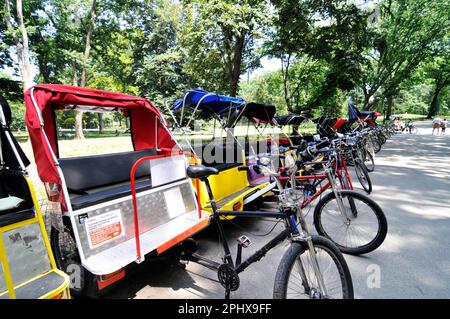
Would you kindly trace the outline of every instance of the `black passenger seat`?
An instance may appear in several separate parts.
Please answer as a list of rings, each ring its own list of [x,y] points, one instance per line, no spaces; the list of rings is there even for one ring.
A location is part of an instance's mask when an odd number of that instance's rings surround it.
[[[144,150],[103,155],[66,158],[58,160],[64,176],[69,193],[73,195],[80,195],[71,199],[72,209],[77,210],[132,194],[130,184],[123,185],[123,183],[130,182],[130,175],[133,165],[142,157],[158,155],[156,149],[149,149]],[[152,187],[151,183],[149,162],[143,162],[138,168],[136,172],[136,191],[138,192],[146,190]],[[95,190],[100,188],[104,189],[97,191]]]

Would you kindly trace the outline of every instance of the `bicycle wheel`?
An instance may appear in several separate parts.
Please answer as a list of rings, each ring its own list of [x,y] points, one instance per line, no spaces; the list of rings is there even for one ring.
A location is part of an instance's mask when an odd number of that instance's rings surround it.
[[[388,227],[386,218],[381,208],[372,200],[363,194],[353,191],[339,191],[345,210],[345,216],[342,215],[334,192],[329,193],[322,198],[316,206],[314,213],[314,224],[316,229],[319,234],[328,238],[335,243],[342,252],[355,255],[368,253],[374,250],[382,244],[387,234]]]
[[[358,179],[361,185],[365,191],[369,194],[371,193],[372,189],[372,183],[366,167],[359,161],[358,160],[355,164],[355,171]]]
[[[363,163],[366,168],[368,172],[373,172],[375,169],[375,164],[373,155],[369,152],[364,152],[363,150],[363,155],[362,157]]]
[[[378,134],[378,140],[380,144],[380,145],[384,145],[386,142],[386,137],[380,134],[379,136]]]
[[[305,299],[310,298],[317,299],[322,298],[331,299],[353,299],[354,295],[352,281],[349,269],[347,264],[341,253],[335,245],[327,239],[323,237],[313,235],[312,240],[317,262],[321,273],[326,291],[325,297],[319,288],[318,279],[312,264],[311,253],[306,242],[293,242],[283,256],[276,273],[273,296],[274,299]]]
[[[417,134],[418,132],[418,131],[417,127],[412,127],[410,130],[410,134]]]
[[[371,140],[373,148],[375,154],[379,152],[381,149],[381,143],[378,141],[379,140],[374,138]]]

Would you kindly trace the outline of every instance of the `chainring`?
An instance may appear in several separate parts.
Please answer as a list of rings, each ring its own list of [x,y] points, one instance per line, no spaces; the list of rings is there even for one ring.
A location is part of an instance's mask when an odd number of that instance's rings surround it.
[[[231,291],[235,291],[239,288],[240,284],[240,280],[238,275],[235,270],[230,266],[227,264],[221,264],[218,269],[218,278],[220,283],[225,289],[229,289]]]

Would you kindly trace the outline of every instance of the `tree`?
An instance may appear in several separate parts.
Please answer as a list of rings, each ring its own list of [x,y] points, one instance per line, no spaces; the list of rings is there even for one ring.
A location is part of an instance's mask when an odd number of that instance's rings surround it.
[[[163,105],[166,99],[174,97],[187,87],[186,76],[182,69],[185,58],[184,52],[179,42],[180,33],[183,27],[182,22],[182,9],[179,3],[168,0],[157,0],[153,5],[148,23],[148,28],[145,28],[145,37],[139,44],[142,49],[141,53],[135,59],[136,66],[135,70],[136,82],[142,94],[150,97],[160,105]]]
[[[303,109],[314,109],[333,102],[339,94],[339,90],[350,90],[358,83],[361,73],[362,52],[367,43],[366,28],[367,14],[363,12],[353,4],[346,1],[317,1],[313,0],[301,1],[284,1],[272,0],[277,10],[274,23],[274,31],[266,45],[266,53],[282,60],[281,72],[283,77],[283,85],[286,105],[290,112],[298,111],[300,86],[305,83],[297,82],[303,80],[310,81],[301,74],[294,80],[290,68],[298,63],[303,63],[307,65],[326,64],[324,77],[321,82],[315,83],[320,87],[310,99],[304,102]],[[306,71],[306,68],[297,68]]]
[[[23,99],[23,93],[22,82],[13,80],[12,78],[0,72],[0,96],[4,97],[8,102],[12,110],[12,122],[10,126],[12,130],[24,130],[25,128],[24,114]]]
[[[6,23],[7,23],[6,12],[6,1],[0,1],[0,16],[5,18],[0,19],[0,70],[7,67],[12,68],[14,64],[10,52],[10,46],[14,45],[13,39],[9,36]]]
[[[438,114],[440,110],[439,98],[444,88],[450,85],[450,40],[449,33],[439,44],[436,49],[438,55],[431,60],[425,67],[426,73],[430,79],[432,79],[434,88],[430,105],[427,116],[429,119]]]
[[[298,59],[289,67],[289,72],[291,96],[290,100],[293,111],[288,109],[285,103],[284,84],[283,74],[278,70],[265,72],[259,75],[254,76],[248,81],[243,82],[240,89],[239,94],[248,101],[253,101],[272,104],[276,106],[278,115],[294,112],[301,113],[308,116],[318,116],[322,114],[337,115],[341,115],[343,94],[341,90],[337,89],[333,96],[326,100],[322,100],[320,104],[314,107],[305,107],[309,101],[314,100],[317,96],[321,95],[322,84],[325,80],[328,73],[328,65],[322,61],[306,61]]]
[[[435,61],[434,65],[430,69],[430,74],[434,82],[434,88],[431,102],[427,117],[427,118],[431,118],[437,114],[439,114],[439,97],[444,88],[450,84],[450,60],[444,58],[440,58]]]
[[[17,61],[19,66],[22,79],[24,93],[30,86],[31,88],[33,82],[30,63],[28,33],[25,25],[23,13],[23,7],[22,0],[16,0],[16,19],[12,14],[11,5],[10,0],[5,0],[5,16],[7,31],[12,38],[15,44],[16,49]]]
[[[275,106],[277,110],[277,114],[281,115],[286,113],[286,109],[283,104],[284,97],[283,96],[282,81],[280,72],[276,71],[269,71],[255,76],[248,81],[243,81],[240,87],[239,96],[241,96],[248,101],[271,104]]]
[[[40,77],[43,82],[60,83],[69,83],[75,86],[87,87],[89,80],[89,71],[91,67],[92,38],[94,33],[98,4],[98,0],[46,0],[36,2],[29,12],[30,18],[37,27],[37,31],[32,35],[31,39],[38,63]],[[77,139],[83,139],[83,112],[77,111],[75,115],[75,130]],[[103,125],[99,124],[100,130]]]
[[[85,41],[85,45],[83,57],[82,62],[81,71],[80,86],[85,87],[87,83],[87,65],[90,53],[91,47],[91,37],[94,29],[95,19],[96,19],[97,1],[93,0],[89,14],[89,21]],[[84,139],[83,128],[83,112],[78,110],[75,115],[75,133],[76,139]],[[99,115],[99,127],[101,132],[102,128],[102,124],[100,124],[101,119],[101,115]],[[74,68],[74,82],[76,82],[76,68]]]
[[[215,83],[220,83],[220,89],[223,91],[227,90],[231,96],[235,96],[237,92],[241,75],[259,65],[259,57],[256,51],[256,43],[262,36],[263,28],[269,23],[269,6],[267,0],[241,0],[237,1],[225,0],[199,0],[185,2],[186,28],[187,32],[183,39],[183,46],[187,48],[188,65],[185,67],[186,73],[194,78],[199,78],[194,74],[198,71],[202,72],[200,84],[211,86],[208,82]]]
[[[380,18],[379,23],[375,24],[371,31],[374,35],[373,40],[373,47],[367,51],[363,78],[360,85],[364,95],[364,109],[370,108],[370,99],[380,90],[387,101],[386,118],[388,119],[392,111],[394,97],[398,94],[401,83],[410,76],[419,65],[423,61],[433,54],[433,48],[449,30],[450,22],[447,15],[442,12],[450,12],[450,5],[447,1],[405,0],[385,0],[380,3]]]

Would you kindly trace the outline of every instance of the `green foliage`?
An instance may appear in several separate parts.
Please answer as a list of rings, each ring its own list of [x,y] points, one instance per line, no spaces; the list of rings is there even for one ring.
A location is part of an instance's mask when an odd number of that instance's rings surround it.
[[[12,100],[8,101],[11,108],[12,114],[12,121],[10,126],[11,130],[16,131],[22,131],[26,130],[26,126],[24,121],[25,115],[25,108],[23,102],[18,100],[16,100],[10,101]]]
[[[396,100],[395,113],[404,113],[421,114],[426,115],[429,107],[429,103],[430,97],[432,93],[432,87],[427,84],[419,84],[417,85],[411,86],[401,90],[400,91]]]
[[[0,95],[4,97],[8,102],[11,108],[12,112],[12,117],[11,130],[25,130],[25,123],[24,119],[25,113],[25,108],[23,102],[23,95],[22,86],[20,82],[12,80],[7,74],[0,73]]]
[[[21,83],[17,81],[11,79],[11,77],[6,74],[0,72],[0,95],[1,95],[8,101],[18,101],[22,99],[23,99],[23,92]]]
[[[260,57],[257,51],[257,42],[262,36],[269,23],[269,11],[268,0],[243,0],[239,1],[223,0],[184,1],[184,17],[186,24],[180,42],[181,46],[186,52],[186,63],[184,70],[187,75],[192,78],[191,82],[206,89],[227,92],[231,95],[236,94],[239,78],[242,74],[259,66]]]
[[[362,52],[367,44],[366,21],[368,15],[358,9],[355,4],[344,1],[273,1],[277,11],[274,23],[274,31],[270,39],[266,44],[267,53],[284,61],[282,70],[285,89],[285,101],[288,109],[299,111],[303,109],[313,110],[314,109],[331,107],[339,97],[341,90],[351,90],[356,86],[361,75]],[[314,81],[314,89],[309,89],[307,93],[301,87],[309,84]],[[296,67],[296,71],[292,72],[291,67]],[[309,77],[314,79],[305,79]]]
[[[248,101],[271,104],[277,108],[277,114],[281,115],[287,113],[287,110],[284,106],[284,102],[282,85],[282,81],[280,72],[276,71],[267,72],[260,75],[256,76],[249,81],[243,81],[240,88],[239,95]]]
[[[390,1],[381,1],[380,9],[381,15],[379,21],[370,28],[374,35],[372,48],[365,53],[367,58],[364,67],[364,76],[360,84],[365,96],[365,106],[369,108],[369,100],[376,92],[381,91],[383,96],[388,98],[397,96],[403,82],[409,78],[425,59],[437,53],[436,46],[449,31],[450,21],[447,14],[450,10],[450,3],[446,1],[432,1],[420,0],[408,1],[404,0]],[[388,116],[391,111],[387,109]]]

